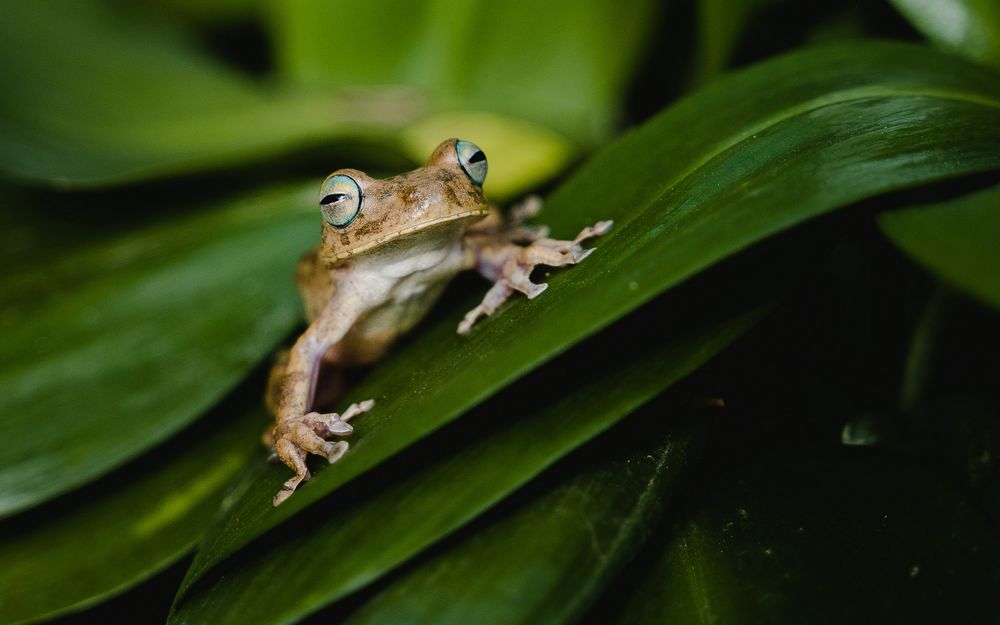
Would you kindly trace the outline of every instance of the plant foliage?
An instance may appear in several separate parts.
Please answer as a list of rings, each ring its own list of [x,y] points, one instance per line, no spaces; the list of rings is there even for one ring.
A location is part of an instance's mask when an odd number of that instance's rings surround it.
[[[846,15],[826,1],[806,9],[787,0],[701,1],[664,7],[648,0],[532,3],[250,1],[138,3],[16,0],[4,6],[0,42],[6,87],[0,97],[0,327],[0,623],[123,620],[179,623],[438,623],[983,621],[998,613],[1000,492],[998,406],[1000,275],[1000,14],[989,1],[886,0]],[[292,277],[296,260],[317,238],[315,188],[325,172],[350,165],[387,176],[420,162],[438,141],[454,134],[477,142],[490,156],[489,196],[503,202],[535,189],[546,197],[539,220],[563,238],[602,218],[616,221],[584,264],[545,275],[552,288],[535,300],[516,299],[461,338],[455,325],[487,288],[478,278],[459,278],[420,326],[356,379],[341,401],[376,398],[376,409],[357,420],[350,451],[277,509],[269,501],[289,471],[267,461],[258,437],[269,421],[260,404],[269,360],[303,325]]]

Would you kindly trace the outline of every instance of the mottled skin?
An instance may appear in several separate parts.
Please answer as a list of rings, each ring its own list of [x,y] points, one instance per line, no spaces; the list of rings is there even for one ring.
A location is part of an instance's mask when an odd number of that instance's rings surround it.
[[[320,243],[300,260],[296,277],[309,325],[291,349],[279,356],[270,376],[266,401],[277,420],[274,428],[265,435],[265,441],[295,474],[273,498],[276,507],[310,476],[306,463],[308,453],[324,456],[332,464],[349,448],[345,441],[330,442],[326,438],[350,434],[349,419],[372,408],[373,400],[351,405],[343,414],[313,412],[320,366],[344,367],[366,364],[378,359],[398,336],[412,328],[423,317],[452,278],[461,271],[474,268],[494,283],[481,304],[467,314],[457,331],[466,334],[478,317],[492,314],[515,290],[531,298],[540,294],[548,285],[531,283],[529,276],[535,265],[561,266],[578,263],[592,251],[581,248],[580,241],[606,232],[612,222],[602,222],[583,230],[573,242],[546,238],[547,228],[522,225],[524,220],[538,212],[539,202],[532,199],[514,210],[506,222],[488,203],[481,188],[466,171],[456,150],[455,138],[440,144],[422,168],[380,181],[354,169],[339,170],[330,175],[346,174],[356,181],[361,191],[361,210],[350,224],[339,228],[324,221]]]

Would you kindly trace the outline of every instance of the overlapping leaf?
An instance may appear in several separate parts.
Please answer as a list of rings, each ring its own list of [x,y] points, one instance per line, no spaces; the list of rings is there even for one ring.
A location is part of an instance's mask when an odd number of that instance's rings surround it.
[[[890,0],[893,5],[918,29],[941,47],[1000,69],[1000,5],[994,0]]]
[[[20,271],[3,279],[5,337],[0,346],[0,415],[0,435],[9,443],[0,448],[0,516],[24,509],[100,475],[164,439],[201,414],[241,380],[301,318],[292,280],[295,260],[317,235],[312,184],[255,195],[206,211],[153,224]]]
[[[3,523],[0,541],[0,623],[33,622],[96,603],[133,585],[171,563],[191,548],[216,513],[222,494],[249,457],[260,450],[255,440],[265,421],[261,411],[246,411],[237,419],[214,413],[212,424],[199,427],[123,471],[68,498]]]
[[[518,505],[491,523],[481,524],[431,557],[420,560],[378,592],[344,622],[353,625],[389,625],[401,622],[440,625],[476,622],[551,625],[573,622],[598,596],[603,586],[639,550],[686,470],[693,447],[697,447],[705,428],[692,428],[683,414],[659,415],[659,428],[672,434],[633,428],[624,433],[626,453],[605,437],[577,462],[578,473],[561,484],[537,484],[529,502]]]
[[[16,0],[6,3],[0,26],[0,63],[4,68],[5,87],[0,97],[0,169],[12,176],[64,186],[92,186],[112,184],[234,165],[324,139],[382,133],[399,128],[419,111],[419,105],[395,95],[364,94],[309,97],[294,93],[269,93],[246,78],[209,59],[180,34],[142,20],[112,12],[98,2]]]
[[[884,44],[853,44],[788,55],[722,81],[674,107],[601,152],[552,196],[544,218],[558,235],[569,235],[581,225],[609,217],[619,222],[584,265],[554,276],[546,295],[529,303],[519,302],[483,324],[466,340],[452,336],[452,318],[437,322],[383,363],[347,400],[376,397],[379,407],[358,423],[352,450],[331,470],[323,470],[283,506],[273,510],[269,501],[286,474],[278,467],[247,490],[199,553],[188,578],[190,582],[256,537],[448,422],[515,378],[661,292],[752,243],[809,218],[880,193],[962,174],[1000,168],[1000,90],[988,71],[919,47]]]
[[[882,213],[877,220],[882,231],[897,245],[913,258],[953,284],[996,308],[1000,308],[1000,246],[997,241],[1000,230],[1000,187],[994,187],[945,202]]]
[[[372,581],[493,505],[568,452],[629,414],[633,409],[698,366],[745,330],[786,286],[780,267],[766,279],[749,279],[746,270],[677,294],[645,309],[560,358],[533,377],[515,385],[458,424],[459,432],[441,432],[446,442],[427,441],[412,461],[357,488],[358,496],[335,496],[304,516],[280,540],[256,546],[237,566],[205,580],[178,601],[173,618],[176,623],[255,621],[259,623],[285,623]],[[271,582],[278,577],[298,590],[291,596]],[[573,389],[567,393],[550,393],[553,388]],[[660,331],[664,327],[685,329],[677,332]]]

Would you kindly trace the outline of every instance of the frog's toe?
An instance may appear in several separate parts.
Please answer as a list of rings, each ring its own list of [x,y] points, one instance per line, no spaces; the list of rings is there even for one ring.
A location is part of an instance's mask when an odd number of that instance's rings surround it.
[[[600,236],[606,234],[612,228],[614,224],[614,220],[604,220],[599,222],[592,227],[592,231],[594,236]]]
[[[339,441],[335,442],[327,442],[322,448],[322,455],[327,459],[328,463],[332,464],[341,458],[345,454],[348,449],[349,445],[346,441]]]
[[[529,282],[521,288],[520,284],[518,290],[521,290],[529,300],[541,295],[548,287],[548,283],[542,283],[538,284]]]
[[[275,451],[278,457],[290,468],[296,472],[294,476],[285,481],[278,493],[274,496],[273,505],[278,506],[292,494],[300,483],[309,479],[310,474],[305,462],[306,452],[298,445],[287,438],[279,438],[275,445]]]
[[[353,404],[339,416],[342,421],[348,421],[355,416],[371,410],[374,407],[375,403],[374,399],[370,399]]]
[[[333,418],[330,418],[327,424],[327,430],[330,435],[345,436],[351,434],[353,431],[353,426],[337,417],[337,415],[333,415]]]
[[[580,262],[596,251],[596,248],[583,248],[578,245],[573,245],[567,250],[566,254],[571,258],[571,264],[575,264]]]

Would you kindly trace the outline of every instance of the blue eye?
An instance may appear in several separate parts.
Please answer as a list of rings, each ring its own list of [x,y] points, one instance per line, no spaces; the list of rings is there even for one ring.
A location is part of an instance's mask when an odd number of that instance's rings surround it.
[[[488,163],[484,153],[479,147],[470,142],[462,140],[457,140],[455,145],[457,158],[463,170],[474,184],[481,186],[484,182],[487,174],[488,167]]]
[[[352,177],[341,174],[329,177],[322,185],[320,204],[325,221],[335,228],[343,228],[347,226],[356,218],[360,211],[362,197],[362,193],[359,185]]]

